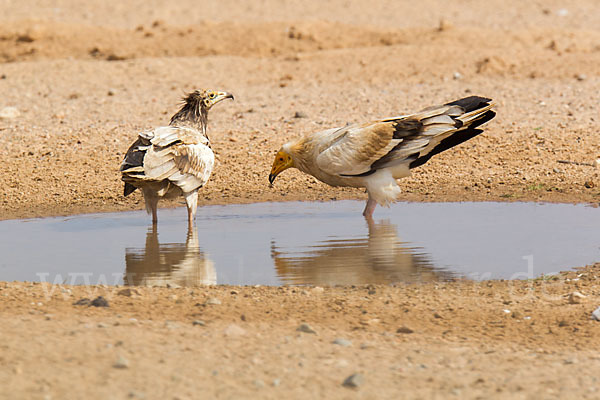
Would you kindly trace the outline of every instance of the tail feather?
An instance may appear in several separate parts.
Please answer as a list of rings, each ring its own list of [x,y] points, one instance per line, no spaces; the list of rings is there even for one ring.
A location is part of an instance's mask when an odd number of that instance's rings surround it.
[[[484,105],[484,110],[488,109],[482,114],[475,115],[469,120],[470,124],[461,129],[456,131],[455,133],[444,139],[428,153],[412,161],[409,166],[410,169],[417,167],[424,164],[433,156],[460,144],[478,135],[484,131],[481,129],[476,129],[476,128],[492,119],[497,114],[488,108],[492,105]]]
[[[470,96],[448,103],[444,104],[449,106],[456,105],[462,107],[466,113],[468,113],[485,108],[490,105],[492,99],[487,98],[479,96]]]

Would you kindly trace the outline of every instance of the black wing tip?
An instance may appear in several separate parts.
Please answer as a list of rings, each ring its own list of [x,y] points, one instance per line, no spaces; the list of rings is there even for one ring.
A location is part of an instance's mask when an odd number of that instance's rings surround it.
[[[128,183],[125,183],[124,186],[124,190],[123,194],[125,198],[127,196],[136,190],[137,188],[134,186]]]
[[[481,117],[471,123],[466,129],[458,131],[440,142],[434,149],[424,156],[416,158],[409,164],[409,168],[412,169],[424,164],[433,156],[463,143],[468,140],[469,140],[482,133],[483,133],[483,129],[477,129],[482,125],[492,119],[496,116],[496,111],[488,110],[480,116]]]
[[[484,113],[483,113],[481,117],[475,121],[470,125],[471,127],[475,128],[489,121],[495,117],[496,116],[496,112],[492,110],[489,110]]]
[[[444,104],[448,106],[455,105],[462,107],[466,112],[470,112],[488,106],[492,100],[492,99],[486,97],[478,96],[471,96],[463,98]]]

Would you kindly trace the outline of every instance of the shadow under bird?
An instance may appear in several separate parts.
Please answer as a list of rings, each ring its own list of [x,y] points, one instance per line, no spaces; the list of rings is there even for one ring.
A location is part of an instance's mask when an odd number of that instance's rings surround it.
[[[276,155],[269,178],[271,184],[282,171],[292,167],[311,175],[323,182],[332,186],[367,188],[368,198],[363,214],[367,218],[371,218],[377,204],[387,206],[396,201],[401,191],[396,180],[410,175],[410,170],[424,164],[433,156],[462,143],[482,133],[478,127],[492,119],[496,114],[491,109],[494,105],[491,99],[477,96],[471,96],[442,105],[430,107],[414,114],[389,118],[362,124],[355,124],[340,128],[335,128],[311,134],[283,145]]]
[[[207,90],[197,90],[185,96],[180,110],[172,117],[169,125],[156,128],[152,130],[139,133],[138,138],[127,151],[120,168],[124,184],[124,197],[138,189],[142,191],[147,212],[152,214],[152,223],[157,223],[157,206],[160,198],[184,197],[188,213],[188,226],[192,227],[196,212],[199,189],[204,186],[210,177],[214,166],[214,156],[207,133],[208,111],[216,104],[226,99],[233,99],[233,94],[226,92]]]

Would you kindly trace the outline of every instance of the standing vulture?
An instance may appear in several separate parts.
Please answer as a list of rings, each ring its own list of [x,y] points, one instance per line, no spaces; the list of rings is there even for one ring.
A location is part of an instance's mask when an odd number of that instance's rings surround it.
[[[192,228],[197,206],[198,190],[209,180],[214,164],[214,156],[207,133],[208,111],[216,104],[225,99],[234,99],[231,93],[208,90],[197,90],[184,96],[182,108],[172,117],[168,126],[164,126],[140,133],[137,139],[127,151],[120,168],[124,184],[124,197],[139,189],[143,192],[147,212],[152,214],[153,225],[157,223],[157,205],[160,198],[171,198],[181,195],[185,198],[188,214],[188,226]]]
[[[369,196],[363,215],[370,219],[377,204],[386,206],[397,200],[401,190],[396,180],[410,175],[410,170],[423,164],[435,155],[475,137],[483,131],[477,127],[492,119],[495,115],[491,99],[475,96],[471,96],[442,105],[430,107],[414,114],[396,117],[317,132],[283,145],[276,155],[269,178],[271,184],[282,171],[292,167],[296,168],[331,186],[338,186],[366,188]]]

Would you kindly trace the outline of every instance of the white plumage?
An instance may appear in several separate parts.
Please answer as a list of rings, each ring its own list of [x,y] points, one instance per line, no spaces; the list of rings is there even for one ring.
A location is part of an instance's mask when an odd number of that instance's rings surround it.
[[[461,143],[483,132],[476,128],[494,117],[493,104],[490,99],[476,96],[472,96],[443,105],[430,107],[414,114],[389,118],[368,123],[326,130],[308,135],[298,140],[284,144],[276,156],[269,178],[270,183],[285,169],[294,167],[332,186],[362,187],[367,189],[369,197],[363,215],[371,217],[376,204],[386,206],[397,200],[401,191],[396,180],[410,175],[410,170],[427,162],[432,156]]]
[[[181,110],[173,116],[169,125],[140,133],[137,139],[128,150],[121,165],[122,179],[125,183],[124,192],[125,197],[139,188],[143,194],[147,211],[152,214],[152,222],[157,223],[157,205],[160,198],[169,198],[182,195],[185,199],[188,212],[188,226],[193,225],[197,206],[198,190],[206,184],[210,177],[214,166],[214,156],[207,134],[207,112],[213,105],[227,98],[233,98],[232,94],[207,90],[193,92],[186,96]]]

